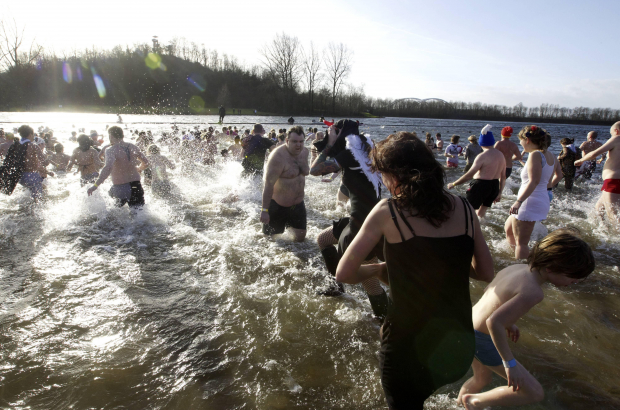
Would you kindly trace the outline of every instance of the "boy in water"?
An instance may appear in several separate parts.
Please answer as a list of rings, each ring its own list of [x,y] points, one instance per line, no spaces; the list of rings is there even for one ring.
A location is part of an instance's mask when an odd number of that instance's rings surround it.
[[[448,184],[449,189],[473,179],[467,192],[466,198],[477,212],[478,217],[484,217],[488,208],[492,206],[493,202],[499,202],[506,181],[505,172],[505,163],[504,156],[501,152],[494,148],[495,142],[493,134],[489,131],[492,126],[488,125],[483,128],[478,143],[482,148],[483,152],[476,157],[470,170],[461,177],[452,183]]]
[[[501,134],[502,140],[497,142],[494,147],[501,152],[505,158],[506,168],[505,175],[507,179],[512,174],[513,161],[520,161],[524,166],[524,162],[522,160],[522,155],[516,143],[510,141],[511,136],[513,132],[513,128],[509,126],[502,128]]]
[[[68,163],[71,159],[70,155],[64,154],[64,148],[62,144],[58,143],[54,146],[55,153],[50,155],[49,158],[50,163],[54,166],[56,171],[66,171]]]
[[[539,382],[514,358],[509,346],[508,339],[517,342],[521,333],[514,323],[544,298],[542,285],[547,282],[559,287],[578,283],[589,275],[595,268],[595,261],[589,245],[578,237],[575,230],[564,228],[552,232],[535,245],[528,257],[528,264],[518,264],[503,269],[487,287],[484,294],[472,310],[476,341],[476,351],[472,366],[474,374],[461,388],[457,401],[468,409],[485,408],[491,406],[508,406],[523,405],[542,401],[545,395]],[[479,393],[492,379],[493,372],[508,380],[508,388],[502,386],[483,393]]]

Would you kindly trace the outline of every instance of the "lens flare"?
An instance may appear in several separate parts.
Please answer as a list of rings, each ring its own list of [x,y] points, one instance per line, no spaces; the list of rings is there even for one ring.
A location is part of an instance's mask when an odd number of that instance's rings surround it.
[[[104,98],[106,95],[106,89],[104,83],[102,79],[97,73],[94,67],[91,67],[91,72],[93,76],[93,79],[95,83],[97,89],[98,95],[99,93],[100,98]]]
[[[190,109],[196,112],[202,112],[204,109],[205,103],[203,99],[199,96],[192,96],[189,101],[189,105]]]
[[[153,70],[160,68],[161,64],[161,56],[155,53],[148,53],[148,54],[145,58],[145,62],[146,66]]]
[[[77,66],[76,72],[77,76],[77,78],[80,82],[81,81],[83,80],[82,71],[80,66]]]
[[[63,69],[62,67],[63,74],[63,78],[66,83],[71,84],[73,79],[72,72],[70,65],[66,62],[63,62]]]
[[[198,74],[191,74],[191,75],[187,77],[187,81],[195,87],[202,92],[204,92],[206,88],[206,82],[202,76]]]

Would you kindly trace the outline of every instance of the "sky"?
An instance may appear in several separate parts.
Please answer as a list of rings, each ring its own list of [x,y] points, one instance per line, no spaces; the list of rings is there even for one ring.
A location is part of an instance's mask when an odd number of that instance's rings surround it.
[[[297,37],[306,48],[311,42],[322,51],[329,42],[343,43],[353,51],[353,66],[347,82],[357,87],[362,86],[367,95],[379,98],[439,98],[450,101],[482,102],[488,104],[537,106],[546,103],[570,107],[582,106],[620,108],[620,55],[618,51],[619,25],[614,17],[620,15],[620,1],[526,0],[515,2],[492,1],[432,0],[328,0],[299,1],[291,0],[248,1],[242,0],[198,1],[178,0],[166,2],[159,1],[111,0],[96,2],[65,0],[58,2],[21,0],[17,1],[0,0],[0,20],[16,19],[18,25],[25,27],[26,36],[58,54],[62,51],[96,46],[105,49],[139,43],[150,43],[152,36],[157,35],[162,46],[176,36],[234,56],[247,64],[261,64],[260,50],[280,32]]]

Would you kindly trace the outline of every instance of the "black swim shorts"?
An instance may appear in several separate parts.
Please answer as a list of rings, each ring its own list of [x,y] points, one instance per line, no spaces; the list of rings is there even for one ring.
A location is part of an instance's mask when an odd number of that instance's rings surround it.
[[[306,210],[304,201],[289,207],[284,207],[279,205],[272,199],[269,206],[269,215],[270,223],[263,225],[263,234],[270,235],[279,234],[283,233],[286,227],[290,227],[295,229],[306,230],[307,226]]]
[[[469,189],[467,190],[466,197],[475,210],[481,207],[479,206],[491,207],[494,201],[499,194],[500,183],[498,179],[490,180],[483,180],[475,179],[471,181]]]
[[[144,192],[142,187],[140,181],[134,181],[126,184],[113,185],[109,192],[110,196],[116,200],[116,205],[120,207],[124,206],[126,204],[131,207],[139,207],[145,205]]]
[[[512,168],[506,168],[506,179],[509,178],[512,172]]]

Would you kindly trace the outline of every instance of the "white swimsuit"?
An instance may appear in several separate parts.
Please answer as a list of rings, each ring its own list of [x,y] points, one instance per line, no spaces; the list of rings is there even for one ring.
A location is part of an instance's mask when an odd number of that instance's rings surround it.
[[[550,200],[547,191],[547,185],[554,169],[554,165],[548,165],[545,156],[541,154],[542,158],[542,169],[540,181],[532,193],[521,205],[515,218],[521,221],[541,221],[546,219],[550,208]],[[529,181],[529,176],[525,165],[521,172],[521,176],[522,182],[517,197],[518,198],[526,188]]]

